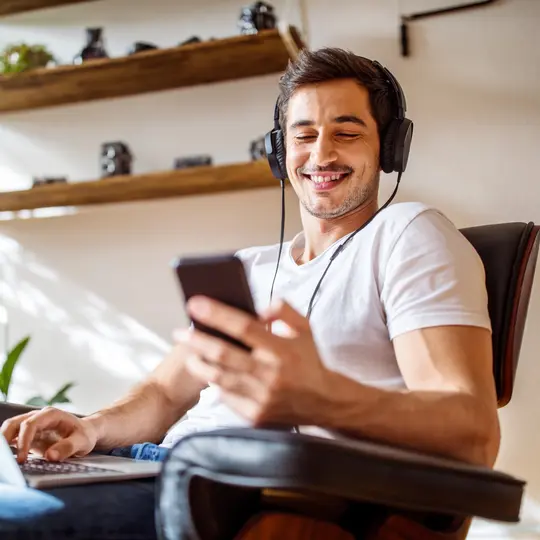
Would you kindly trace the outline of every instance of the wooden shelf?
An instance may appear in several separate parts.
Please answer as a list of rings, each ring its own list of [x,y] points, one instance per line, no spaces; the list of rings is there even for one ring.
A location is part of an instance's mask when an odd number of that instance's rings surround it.
[[[2,0],[0,3],[0,16],[10,15],[22,12],[37,10],[41,9],[72,4],[87,2],[96,0]]]
[[[272,176],[268,163],[264,160],[229,165],[196,167],[182,170],[175,170],[132,176],[119,176],[93,181],[46,185],[22,191],[0,192],[0,212],[26,210],[55,207],[92,205],[145,200],[253,189],[279,186],[279,182]]]
[[[267,30],[254,35],[238,36],[168,49],[153,50],[119,58],[95,60],[81,65],[58,66],[54,68],[38,69],[15,75],[0,77],[0,112],[11,112],[109,98],[133,95],[170,89],[263,75],[283,71],[286,67],[291,54],[303,46],[297,30],[290,26],[287,32],[281,33],[277,30]]]

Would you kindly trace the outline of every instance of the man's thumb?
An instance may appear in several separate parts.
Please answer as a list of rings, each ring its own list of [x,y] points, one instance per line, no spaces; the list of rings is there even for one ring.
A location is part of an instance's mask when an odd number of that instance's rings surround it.
[[[80,439],[77,434],[73,434],[68,437],[57,442],[50,447],[45,454],[45,459],[52,461],[61,461],[69,458],[81,450],[82,445]]]

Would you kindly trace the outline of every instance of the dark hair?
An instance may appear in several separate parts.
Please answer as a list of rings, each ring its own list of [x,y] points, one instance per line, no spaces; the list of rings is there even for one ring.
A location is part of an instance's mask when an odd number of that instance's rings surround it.
[[[353,79],[368,90],[371,112],[377,124],[380,137],[394,116],[397,107],[394,96],[384,75],[370,60],[345,50],[337,48],[322,48],[314,51],[303,49],[294,62],[290,61],[288,66],[279,83],[280,93],[278,100],[280,126],[285,134],[286,128],[286,117],[289,101],[294,92],[300,87],[304,85],[320,83],[337,79]]]

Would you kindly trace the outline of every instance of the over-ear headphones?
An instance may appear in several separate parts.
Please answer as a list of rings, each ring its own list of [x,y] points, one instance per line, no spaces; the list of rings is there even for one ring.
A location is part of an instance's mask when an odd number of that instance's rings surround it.
[[[413,133],[413,122],[405,117],[406,109],[406,102],[404,93],[399,83],[389,70],[376,61],[371,61],[372,65],[376,67],[384,76],[395,98],[396,113],[381,136],[380,147],[380,163],[382,170],[386,173],[396,172],[400,173],[404,172],[407,165]],[[265,150],[272,173],[278,179],[283,180],[287,179],[286,162],[286,153],[284,137],[279,120],[279,97],[274,108],[274,128],[265,135]]]

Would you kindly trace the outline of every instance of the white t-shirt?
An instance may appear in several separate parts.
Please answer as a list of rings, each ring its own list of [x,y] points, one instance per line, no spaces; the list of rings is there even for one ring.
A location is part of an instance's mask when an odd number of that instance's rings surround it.
[[[392,342],[396,336],[416,329],[444,325],[470,325],[491,329],[487,305],[484,268],[476,251],[458,230],[442,213],[421,203],[396,203],[384,210],[364,229],[355,236],[333,262],[323,281],[313,307],[310,323],[321,358],[327,367],[362,383],[380,387],[402,389],[405,384],[396,360]],[[290,242],[285,242],[274,292],[274,298],[283,298],[302,314],[306,315],[311,296],[335,249],[346,237],[339,240],[310,262],[298,267],[291,255],[291,246],[302,246],[304,237],[301,232]],[[246,426],[247,422],[221,402],[218,387],[211,385],[202,391],[199,403],[170,431],[163,444],[168,446],[187,433],[221,427]],[[244,249],[238,253],[244,263],[257,309],[261,310],[268,306],[271,285],[277,259],[279,245]],[[273,331],[279,333],[279,325],[274,325]]]

